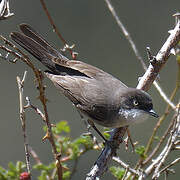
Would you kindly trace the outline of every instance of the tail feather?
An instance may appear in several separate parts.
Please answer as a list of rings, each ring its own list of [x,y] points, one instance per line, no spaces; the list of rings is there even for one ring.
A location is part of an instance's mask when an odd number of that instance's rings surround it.
[[[54,71],[56,69],[55,66],[55,64],[49,59],[56,58],[48,52],[47,49],[46,49],[38,43],[36,42],[32,39],[20,33],[16,32],[12,32],[11,34],[11,38],[17,43],[25,49],[35,57],[42,63],[51,70]]]
[[[46,49],[48,53],[49,52],[52,55],[56,57],[59,57],[60,59],[69,60],[58,51],[49,44],[43,37],[30,26],[27,24],[21,24],[20,27],[21,31],[28,37],[32,39]]]
[[[45,71],[47,72],[58,75],[67,75],[82,76],[86,76],[85,74],[80,72],[80,71],[73,69],[70,67],[66,67],[64,63],[69,62],[67,61],[69,60],[62,55],[61,54],[62,58],[56,55],[52,55],[52,54],[49,49],[50,47],[50,45],[49,44],[47,49],[46,47],[42,46],[43,45],[43,41],[41,39],[41,43],[39,43],[38,38],[40,41],[40,39],[35,33],[36,38],[33,37],[33,39],[21,33],[17,32],[12,32],[11,34],[11,38],[18,44],[28,51],[31,54],[35,57],[51,71]],[[57,63],[58,62],[60,63]]]

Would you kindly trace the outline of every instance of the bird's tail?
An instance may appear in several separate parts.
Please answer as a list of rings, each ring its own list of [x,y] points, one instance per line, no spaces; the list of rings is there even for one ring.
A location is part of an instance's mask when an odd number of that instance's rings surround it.
[[[25,49],[31,54],[35,57],[42,63],[52,71],[55,72],[57,71],[57,68],[53,60],[54,59],[59,58],[57,59],[62,59],[63,61],[67,61],[69,60],[58,51],[51,46],[43,37],[36,32],[33,28],[26,24],[21,24],[20,27],[22,33],[17,32],[13,32],[11,33],[11,37],[14,41]]]

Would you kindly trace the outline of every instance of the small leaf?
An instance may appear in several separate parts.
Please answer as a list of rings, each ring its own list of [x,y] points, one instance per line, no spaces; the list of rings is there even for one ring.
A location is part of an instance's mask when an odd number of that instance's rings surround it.
[[[68,133],[70,132],[70,128],[67,122],[68,121],[61,121],[55,125],[57,126],[53,128],[53,131],[57,134],[59,134],[63,132]]]
[[[110,167],[109,169],[113,176],[115,176],[118,180],[122,179],[123,176],[125,172],[126,171],[122,168],[114,166]]]
[[[90,136],[80,136],[80,137],[76,139],[73,143],[74,144],[79,145],[77,146],[81,145],[85,145],[83,146],[87,149],[92,149],[93,148],[93,144],[92,139]]]
[[[43,164],[38,164],[33,166],[34,169],[48,171],[49,170],[48,166],[47,166]]]
[[[10,170],[14,172],[16,172],[16,167],[11,161],[8,165],[9,169]]]
[[[71,174],[71,172],[69,171],[67,171],[63,173],[63,180],[69,179]]]
[[[146,155],[144,154],[145,150],[145,147],[143,146],[138,146],[135,150],[135,152],[141,156],[142,158],[146,158]]]
[[[38,178],[38,180],[43,180],[47,179],[47,175],[48,175],[46,171],[41,171],[41,174]]]
[[[26,166],[26,164],[20,161],[17,161],[16,166],[16,172],[17,170],[19,174],[20,173],[24,170],[25,170]]]
[[[158,136],[154,136],[154,140],[155,140],[159,141],[160,139],[160,137]]]
[[[6,180],[7,178],[6,174],[6,170],[0,166],[0,180]]]

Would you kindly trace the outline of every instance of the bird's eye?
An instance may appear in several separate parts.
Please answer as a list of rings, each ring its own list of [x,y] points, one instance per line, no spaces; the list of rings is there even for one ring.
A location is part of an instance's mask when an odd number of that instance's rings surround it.
[[[138,106],[139,103],[138,102],[135,98],[133,101],[133,104],[136,106]]]

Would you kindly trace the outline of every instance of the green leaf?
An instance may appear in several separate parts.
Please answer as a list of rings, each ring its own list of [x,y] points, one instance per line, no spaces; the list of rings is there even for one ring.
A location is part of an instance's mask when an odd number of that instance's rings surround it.
[[[15,172],[16,172],[16,166],[11,162],[9,162],[8,166],[10,171]]]
[[[85,149],[89,149],[93,147],[93,145],[92,138],[89,136],[82,136],[84,135],[81,136],[74,141],[73,143],[77,145],[83,145],[87,148]]]
[[[69,171],[65,171],[63,174],[63,180],[66,180],[70,178],[71,172]]]
[[[47,179],[47,175],[48,175],[46,171],[41,171],[41,174],[38,178],[38,180],[46,180]]]
[[[77,159],[80,154],[80,149],[78,145],[74,143],[73,145],[72,143],[72,153],[70,157],[72,158],[70,159]]]
[[[145,150],[145,147],[143,146],[138,146],[135,150],[135,152],[141,156],[142,158],[146,158],[146,155],[144,154]]]
[[[44,133],[45,132],[47,132],[47,126],[43,126]]]
[[[55,125],[57,126],[55,127],[53,127],[53,129],[54,133],[59,134],[63,132],[68,133],[70,132],[70,128],[67,122],[68,121],[61,121]]]
[[[107,132],[103,132],[104,137],[107,139],[111,138],[110,137],[110,134]]]
[[[16,167],[11,161],[8,165],[9,169],[7,172],[7,177],[8,177],[16,179],[18,178],[20,173],[19,172],[16,168]]]
[[[7,180],[6,171],[5,169],[0,166],[0,180]]]
[[[19,174],[20,173],[26,168],[26,164],[24,162],[18,161],[17,160],[16,166],[16,170]]]
[[[49,171],[50,170],[48,166],[43,164],[36,164],[38,165],[34,165],[33,168],[39,170]]]
[[[113,176],[115,176],[118,180],[122,179],[123,176],[125,172],[126,171],[122,168],[114,166],[110,167],[109,169]]]
[[[154,136],[154,140],[155,140],[159,141],[160,139],[160,137],[158,136]]]

